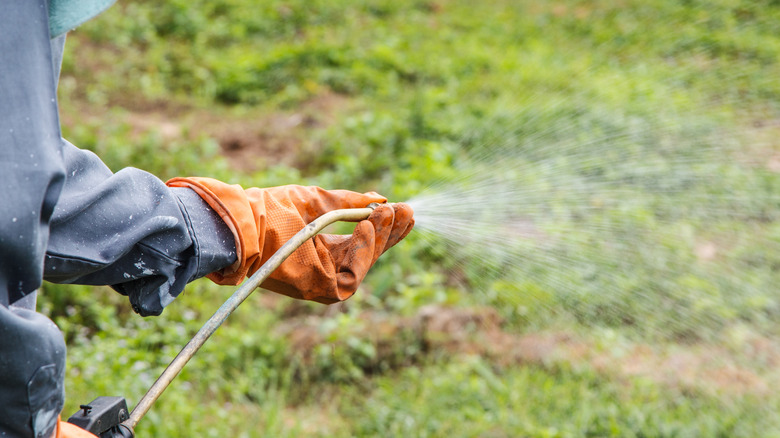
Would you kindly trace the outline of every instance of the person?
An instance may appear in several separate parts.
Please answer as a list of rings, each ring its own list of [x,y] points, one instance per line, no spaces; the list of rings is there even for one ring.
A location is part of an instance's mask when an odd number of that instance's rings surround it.
[[[305,224],[325,212],[340,208],[363,207],[373,202],[385,203],[386,199],[378,194],[295,186],[245,189],[209,178],[183,177],[164,182],[142,170],[129,168],[113,173],[94,154],[68,143],[61,137],[56,91],[66,32],[108,7],[114,0],[3,0],[0,9],[0,239],[0,437],[84,437],[93,435],[59,420],[64,401],[65,342],[54,323],[35,310],[36,292],[44,279],[51,282],[108,285],[128,297],[134,311],[143,315],[157,315],[182,292],[187,283],[204,276],[220,284],[237,284],[257,269],[275,250]],[[342,301],[352,295],[380,254],[405,237],[414,226],[413,211],[406,204],[382,204],[348,236],[319,235],[302,245],[262,286],[292,297],[327,303]]]

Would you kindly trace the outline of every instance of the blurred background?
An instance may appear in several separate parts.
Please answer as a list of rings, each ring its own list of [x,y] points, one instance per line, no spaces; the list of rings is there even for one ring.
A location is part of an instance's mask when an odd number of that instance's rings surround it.
[[[138,437],[370,436],[455,437],[780,437],[780,147],[780,4],[777,0],[564,0],[558,1],[346,0],[121,0],[107,12],[69,34],[59,91],[63,135],[77,146],[93,150],[115,171],[131,165],[161,177],[206,175],[250,188],[295,183],[379,193],[414,205],[419,225],[409,237],[381,258],[352,300],[331,306],[299,302],[258,289],[215,334],[138,425]],[[159,317],[141,318],[133,313],[126,299],[108,288],[44,284],[39,305],[64,331],[69,347],[66,416],[99,395],[123,395],[133,406],[186,341],[234,290],[199,279]]]

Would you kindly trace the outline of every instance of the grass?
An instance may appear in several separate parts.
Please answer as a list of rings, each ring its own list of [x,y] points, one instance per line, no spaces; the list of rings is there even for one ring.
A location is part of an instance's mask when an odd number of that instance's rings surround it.
[[[514,436],[559,437],[589,436],[608,437],[674,436],[679,437],[722,436],[750,436],[751,432],[744,429],[746,422],[775,427],[753,409],[762,405],[760,400],[741,400],[740,409],[733,411],[726,410],[723,416],[717,419],[697,413],[725,410],[718,399],[703,397],[688,397],[638,379],[626,382],[615,382],[587,371],[560,370],[520,367],[497,371],[477,358],[466,358],[456,362],[423,369],[409,368],[399,375],[379,379],[368,401],[348,399],[345,411],[357,436],[473,436],[510,437]]]
[[[780,5],[772,1],[493,1],[477,5],[464,1],[194,1],[124,2],[70,34],[59,92],[64,134],[74,144],[96,151],[112,169],[137,166],[164,178],[202,174],[253,187],[299,182],[357,190],[377,190],[395,200],[409,199],[437,181],[456,181],[459,174],[482,165],[471,158],[504,143],[525,184],[543,188],[520,201],[551,209],[545,232],[571,231],[565,247],[554,249],[569,263],[551,266],[532,250],[522,267],[500,258],[454,264],[449,249],[413,235],[379,261],[356,298],[331,308],[254,295],[207,344],[139,426],[139,436],[442,436],[617,437],[778,436],[777,396],[772,393],[778,356],[777,237],[777,127],[780,91]],[[133,405],[173,355],[231,291],[199,280],[159,318],[140,319],[122,298],[107,289],[45,284],[40,305],[65,332],[70,348],[66,414],[99,395],[125,395]],[[585,198],[577,185],[597,177],[631,193],[616,203]],[[692,251],[704,243],[717,242],[717,263],[701,263]],[[629,257],[615,245],[621,242],[646,249]],[[719,216],[698,217],[703,198]],[[596,227],[608,230],[610,239],[593,239]],[[425,319],[432,309],[450,319]],[[474,316],[487,307],[496,317]]]

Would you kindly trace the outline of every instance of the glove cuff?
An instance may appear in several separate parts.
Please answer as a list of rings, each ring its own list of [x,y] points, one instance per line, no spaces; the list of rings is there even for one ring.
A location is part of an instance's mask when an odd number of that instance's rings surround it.
[[[57,422],[57,426],[55,434],[53,438],[98,438],[97,436],[77,426],[67,422],[62,421],[60,417],[58,417]]]
[[[185,187],[194,191],[219,215],[233,234],[236,245],[237,259],[234,264],[205,276],[216,283],[222,285],[237,285],[241,283],[248,272],[251,265],[260,255],[263,242],[263,236],[259,236],[253,210],[243,188],[239,185],[230,185],[212,178],[192,177],[177,177],[165,182],[168,187]]]

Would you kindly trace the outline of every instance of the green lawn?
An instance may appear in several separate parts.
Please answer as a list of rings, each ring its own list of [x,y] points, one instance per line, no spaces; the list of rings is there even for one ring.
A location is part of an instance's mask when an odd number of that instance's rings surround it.
[[[535,239],[506,238],[511,254],[449,242],[421,229],[381,259],[353,300],[331,308],[278,298],[260,290],[220,329],[138,426],[139,436],[171,436],[726,437],[780,436],[777,365],[780,361],[780,197],[780,4],[776,1],[507,1],[327,1],[124,1],[69,35],[59,92],[64,135],[76,145],[96,151],[113,170],[135,165],[161,177],[202,174],[249,186],[301,183],[382,193],[399,202],[429,192],[469,188],[464,175],[492,175],[516,189],[511,214],[533,219]],[[126,300],[108,289],[45,284],[40,303],[65,333],[70,348],[66,413],[100,395],[124,395],[132,406],[186,341],[232,291],[199,280],[160,317],[143,319],[133,314]],[[484,205],[504,209],[496,199]]]

